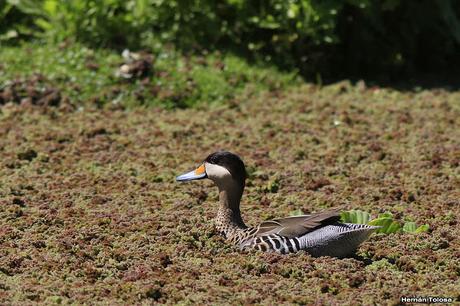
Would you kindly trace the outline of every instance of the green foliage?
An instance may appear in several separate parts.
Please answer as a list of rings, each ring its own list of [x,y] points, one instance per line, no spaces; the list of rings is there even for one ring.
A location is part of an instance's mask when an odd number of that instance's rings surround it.
[[[422,225],[418,227],[417,226],[415,222],[406,222],[403,227],[402,230],[405,232],[412,233],[416,233],[427,232],[429,229],[429,225],[427,224]]]
[[[375,232],[380,233],[384,233],[386,234],[395,233],[401,230],[401,226],[399,222],[393,220],[392,216],[388,216],[387,214],[384,214],[373,220],[368,223],[370,225],[376,226],[380,226],[382,228],[380,228]]]
[[[429,229],[429,225],[425,224],[417,227],[415,222],[405,222],[403,226],[399,221],[394,220],[393,216],[390,212],[386,212],[379,215],[378,218],[371,220],[371,217],[369,213],[358,210],[352,210],[350,211],[345,211],[341,213],[341,221],[347,223],[366,224],[381,227],[375,232],[380,233],[389,234],[398,232],[417,233],[427,232]]]
[[[359,224],[366,224],[370,219],[370,214],[366,212],[358,210],[352,210],[350,211],[345,211],[341,212],[341,219],[345,222]]]
[[[25,10],[20,9],[18,6],[19,2],[18,1],[4,0],[0,0],[0,43],[16,40],[20,38],[25,38],[29,37],[34,33],[36,29],[33,21],[35,16],[32,12]]]
[[[457,62],[460,43],[459,1],[449,0],[433,0],[412,1],[390,0],[383,1],[371,0],[333,0],[327,1],[305,0],[287,0],[252,1],[232,0],[219,1],[203,0],[199,1],[159,0],[7,0],[0,3],[0,16],[4,21],[0,23],[0,39],[13,41],[33,35],[40,37],[44,35],[56,41],[60,41],[69,38],[96,46],[140,48],[160,48],[166,43],[171,43],[187,51],[198,49],[228,48],[251,57],[266,60],[288,68],[296,68],[305,74],[326,73],[369,73],[383,69],[394,71],[413,71],[419,68],[430,70],[454,66],[453,61]]]
[[[141,105],[152,106],[162,106],[166,108],[183,108],[208,104],[219,105],[230,104],[244,96],[249,86],[252,93],[286,87],[297,83],[295,74],[281,73],[273,68],[264,68],[249,64],[241,58],[231,55],[224,56],[218,53],[213,53],[206,56],[183,56],[179,53],[165,48],[154,54],[153,72],[145,79],[134,79],[126,80],[116,76],[116,72],[123,62],[120,52],[104,49],[93,49],[78,43],[59,48],[53,44],[26,43],[21,47],[5,47],[0,49],[0,57],[2,64],[0,71],[0,88],[19,76],[26,79],[38,72],[45,76],[49,85],[57,88],[76,105],[94,103],[99,106],[108,105],[137,106]],[[276,186],[272,185],[269,190],[275,190]]]
[[[418,233],[427,232],[429,229],[429,225],[425,224],[418,227],[415,222],[408,221],[401,225],[401,223],[393,218],[393,216],[390,212],[386,212],[379,215],[376,219],[372,219],[370,214],[364,211],[358,210],[352,210],[350,211],[343,211],[340,213],[341,221],[345,223],[362,224],[366,224],[374,226],[379,226],[381,227],[375,231],[378,233],[390,234],[398,232],[413,233],[417,234]],[[291,216],[303,215],[302,210],[297,210],[293,212],[292,211]]]

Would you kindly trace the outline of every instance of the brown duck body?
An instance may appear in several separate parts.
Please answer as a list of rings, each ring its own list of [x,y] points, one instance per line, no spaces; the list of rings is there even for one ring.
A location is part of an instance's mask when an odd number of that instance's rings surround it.
[[[342,257],[351,254],[377,227],[359,224],[339,223],[340,217],[337,210],[333,210],[307,215],[289,217],[265,221],[254,227],[247,227],[241,218],[240,203],[245,184],[245,175],[244,164],[238,156],[228,152],[218,152],[210,155],[198,169],[178,177],[177,181],[194,179],[209,178],[219,187],[219,209],[215,221],[217,229],[233,244],[243,249],[252,248],[263,251],[273,251],[285,254],[304,250],[315,256],[331,256]],[[205,174],[195,173],[202,168]]]

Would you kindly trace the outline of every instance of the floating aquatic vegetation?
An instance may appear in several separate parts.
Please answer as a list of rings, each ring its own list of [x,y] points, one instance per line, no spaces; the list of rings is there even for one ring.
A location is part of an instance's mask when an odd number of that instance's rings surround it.
[[[417,227],[416,222],[409,221],[402,223],[394,219],[392,213],[387,212],[380,214],[376,219],[371,219],[371,215],[369,213],[359,210],[353,210],[349,211],[345,211],[341,213],[341,221],[343,222],[361,224],[365,224],[382,227],[375,232],[380,233],[389,234],[398,232],[417,233],[427,232],[430,229],[428,224],[421,225]]]
[[[402,295],[429,293],[458,298],[460,255],[459,199],[458,195],[460,92],[429,90],[417,93],[381,88],[358,89],[355,85],[339,96],[333,87],[306,85],[289,91],[272,92],[262,96],[252,93],[238,102],[239,108],[216,107],[170,111],[158,109],[96,109],[86,105],[84,111],[65,112],[54,106],[49,113],[11,103],[0,108],[0,304],[218,304],[383,304],[398,304]],[[368,222],[379,219],[376,208],[394,213],[384,216],[402,225],[397,234],[376,234],[359,247],[356,257],[341,259],[327,257],[313,258],[305,252],[288,255],[241,251],[230,246],[213,226],[218,196],[210,181],[183,187],[174,182],[175,173],[201,162],[192,158],[218,148],[229,149],[244,157],[250,175],[241,209],[248,226],[264,220],[324,209],[334,203],[355,203],[363,213],[354,222]],[[93,81],[100,78],[100,70],[111,74],[119,60],[117,56],[111,65],[102,65],[94,78],[84,67],[81,75],[88,83],[77,81],[89,94],[100,95],[88,89],[108,84]],[[406,234],[428,223],[430,233]],[[344,123],[332,129],[328,123],[336,117]],[[413,119],[412,123],[404,119],[408,111]],[[275,176],[279,179],[279,189],[275,191]]]

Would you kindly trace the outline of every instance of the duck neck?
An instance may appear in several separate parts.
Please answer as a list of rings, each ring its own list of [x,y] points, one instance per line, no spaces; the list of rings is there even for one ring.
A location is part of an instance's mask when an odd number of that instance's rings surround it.
[[[228,238],[235,234],[239,231],[247,228],[243,221],[241,217],[240,208],[240,202],[243,192],[244,188],[244,184],[238,184],[232,180],[232,183],[228,184],[218,184],[219,190],[219,200],[220,204],[219,209],[217,216],[215,220],[217,229],[221,232]]]

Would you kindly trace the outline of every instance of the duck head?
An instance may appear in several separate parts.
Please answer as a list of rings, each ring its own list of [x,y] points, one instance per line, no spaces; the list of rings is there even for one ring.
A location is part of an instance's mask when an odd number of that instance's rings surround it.
[[[219,188],[221,190],[227,189],[233,187],[239,187],[242,193],[245,185],[246,173],[244,164],[240,157],[235,154],[225,151],[219,151],[209,155],[199,167],[194,170],[178,176],[176,178],[177,181],[186,181],[203,179],[207,178],[212,180]]]

